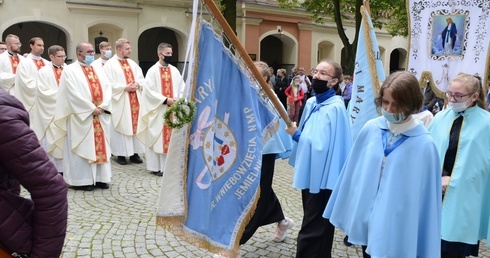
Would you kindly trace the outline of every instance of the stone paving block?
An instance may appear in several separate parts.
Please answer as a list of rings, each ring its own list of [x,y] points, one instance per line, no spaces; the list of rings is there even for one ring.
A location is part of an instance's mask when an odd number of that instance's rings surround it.
[[[63,258],[95,257],[113,258],[160,257],[212,257],[213,254],[183,241],[156,225],[155,214],[162,178],[151,175],[145,168],[145,164],[131,164],[123,167],[112,161],[113,176],[110,189],[105,190],[97,189],[91,192],[77,191],[72,189],[68,189],[69,210],[68,228],[62,255]],[[244,245],[240,247],[242,257],[249,258],[265,257],[270,258],[289,258],[295,256],[297,235],[302,221],[301,191],[291,188],[293,173],[293,169],[287,164],[287,160],[277,160],[273,187],[281,203],[285,215],[289,217],[295,221],[295,226],[289,231],[284,243],[276,243],[271,240],[276,228],[275,224],[267,225],[259,228],[252,238]],[[362,257],[361,247],[356,246],[346,247],[343,242],[344,233],[336,229],[333,248],[333,257],[342,257],[357,258]],[[482,241],[480,248],[480,257],[490,257],[490,248]],[[29,195],[25,190],[22,194]]]

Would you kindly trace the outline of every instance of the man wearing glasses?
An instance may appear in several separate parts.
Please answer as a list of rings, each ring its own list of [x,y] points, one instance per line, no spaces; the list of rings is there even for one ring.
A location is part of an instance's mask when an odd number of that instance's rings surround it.
[[[34,37],[29,42],[31,50],[30,54],[23,60],[19,64],[17,68],[17,72],[15,77],[15,81],[14,96],[22,102],[26,110],[29,112],[31,121],[32,121],[32,107],[34,106],[36,95],[36,82],[38,74],[39,69],[40,69],[49,63],[47,60],[41,57],[44,51],[44,43],[43,39],[38,37]]]
[[[8,92],[13,95],[14,94],[15,76],[19,62],[25,58],[21,54],[21,44],[18,36],[11,34],[7,35],[5,40],[6,46],[6,51],[0,54],[0,87],[5,89]]]
[[[76,51],[78,61],[64,67],[60,81],[54,121],[57,129],[62,129],[54,134],[56,147],[63,149],[63,175],[67,183],[77,190],[92,191],[94,186],[103,189],[108,189],[111,178],[111,166],[110,157],[111,149],[109,143],[109,139],[112,90],[110,82],[103,70],[92,66],[95,51],[91,43],[82,42],[77,45]]]
[[[39,70],[39,74],[36,83],[36,100],[32,112],[31,127],[40,141],[42,147],[45,149],[49,156],[51,161],[56,165],[58,172],[62,172],[62,153],[61,149],[57,148],[54,143],[54,134],[56,130],[54,123],[52,123],[55,113],[56,104],[59,84],[64,65],[65,65],[66,54],[64,48],[58,45],[49,46],[48,52],[51,62],[50,62]]]

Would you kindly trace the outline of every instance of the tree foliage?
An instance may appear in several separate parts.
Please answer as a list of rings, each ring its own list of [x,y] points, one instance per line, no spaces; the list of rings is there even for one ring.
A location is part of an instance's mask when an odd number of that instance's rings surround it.
[[[290,8],[296,8],[303,9],[310,14],[310,18],[315,22],[319,24],[324,24],[330,17],[335,22],[338,34],[345,48],[347,60],[345,71],[346,74],[352,74],[354,69],[355,57],[357,46],[358,37],[361,21],[360,8],[363,4],[363,0],[334,0],[330,1],[322,0],[276,0],[281,7]],[[374,0],[369,2],[373,24],[376,27],[385,29],[393,36],[408,36],[408,19],[406,9],[406,0]],[[354,39],[349,39],[345,31],[345,24],[347,20],[354,20],[356,31]]]
[[[221,12],[228,23],[232,29],[235,33],[236,35],[236,4],[237,0],[217,0],[219,7],[220,5]]]

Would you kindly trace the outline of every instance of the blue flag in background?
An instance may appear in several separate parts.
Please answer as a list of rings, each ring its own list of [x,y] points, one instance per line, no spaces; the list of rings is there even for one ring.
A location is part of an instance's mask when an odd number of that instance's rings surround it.
[[[362,22],[359,33],[359,37],[356,55],[354,77],[351,100],[348,107],[348,113],[350,118],[352,139],[355,140],[361,129],[368,120],[379,116],[374,103],[374,100],[378,93],[380,82],[385,80],[385,76],[375,33],[370,16],[366,9],[363,5],[361,8]]]
[[[265,106],[256,89],[252,85],[249,77],[239,66],[234,56],[224,47],[219,35],[215,34],[210,24],[202,21],[198,44],[198,67],[194,97],[197,105],[197,116],[190,129],[186,190],[187,200],[187,217],[183,230],[199,239],[205,245],[230,250],[237,250],[242,231],[252,215],[258,195],[262,156],[262,141],[272,134],[273,128],[277,128],[277,121],[274,116]]]

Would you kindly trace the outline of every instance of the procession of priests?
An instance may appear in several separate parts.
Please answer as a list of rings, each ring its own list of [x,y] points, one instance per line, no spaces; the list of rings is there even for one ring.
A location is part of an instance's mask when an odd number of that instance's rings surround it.
[[[97,47],[88,42],[79,42],[76,47],[76,60],[68,66],[65,62],[66,58],[65,49],[57,45],[45,46],[42,38],[36,37],[29,41],[31,52],[23,56],[20,52],[21,43],[18,36],[9,33],[6,37],[8,51],[0,54],[0,86],[19,99],[29,113],[31,128],[36,134],[41,145],[71,188],[78,190],[91,191],[95,188],[109,189],[112,175],[110,158],[114,156],[116,162],[121,165],[136,164],[146,162],[147,170],[157,176],[163,176],[167,152],[172,129],[164,124],[163,114],[177,99],[185,84],[179,70],[170,64],[172,57],[172,46],[167,43],[161,43],[156,50],[159,60],[149,70],[145,78],[141,69],[136,62],[130,59],[131,45],[129,41],[123,38],[116,40],[114,55],[108,42],[101,42]],[[41,57],[46,46],[48,50],[49,61]],[[95,62],[96,47],[102,54],[100,59]],[[138,155],[145,153],[145,161]]]

